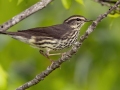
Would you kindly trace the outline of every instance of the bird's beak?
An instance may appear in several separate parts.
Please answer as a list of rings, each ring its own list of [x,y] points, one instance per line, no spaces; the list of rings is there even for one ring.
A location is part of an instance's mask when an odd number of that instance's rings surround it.
[[[90,22],[94,20],[90,20],[86,19],[85,22]]]

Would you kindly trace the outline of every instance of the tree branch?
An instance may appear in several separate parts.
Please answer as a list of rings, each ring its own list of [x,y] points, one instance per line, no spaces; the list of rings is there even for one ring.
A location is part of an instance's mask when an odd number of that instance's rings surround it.
[[[53,71],[59,67],[62,63],[66,61],[72,57],[72,55],[74,55],[81,46],[83,42],[94,30],[99,23],[99,21],[100,23],[102,19],[106,18],[109,13],[110,13],[118,7],[120,3],[120,0],[115,4],[115,5],[110,8],[107,12],[101,15],[94,21],[93,22],[88,28],[85,33],[85,34],[81,36],[80,41],[75,43],[75,44],[70,51],[67,52],[63,54],[63,56],[59,59],[53,63],[49,66],[48,66],[46,70],[37,75],[35,78],[28,82],[16,89],[17,90],[24,90],[40,82],[41,81]]]
[[[114,5],[117,1],[111,0],[94,0],[94,1],[99,3],[103,6],[105,6],[110,7]],[[120,11],[120,7],[117,7],[116,10]]]
[[[110,6],[112,6],[109,4],[113,4],[113,5],[118,1],[110,0],[93,0],[95,1],[101,4],[101,5]]]
[[[103,6],[105,6],[109,8],[113,6],[114,6],[114,4],[118,1],[116,0],[117,1],[113,0],[93,0],[96,2],[102,5]],[[109,13],[111,17],[118,17],[119,14],[120,16],[120,6],[117,7],[117,8],[110,13]]]
[[[44,8],[52,1],[54,0],[40,0],[40,1],[32,6],[21,13],[13,17],[13,18],[6,22],[2,25],[0,27],[0,31],[5,31],[14,25],[26,18],[32,14],[38,11],[39,10],[43,9]]]

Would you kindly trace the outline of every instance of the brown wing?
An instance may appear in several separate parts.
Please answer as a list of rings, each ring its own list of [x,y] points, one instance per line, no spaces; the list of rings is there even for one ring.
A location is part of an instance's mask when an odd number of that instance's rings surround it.
[[[73,30],[66,24],[58,24],[60,25],[56,25],[47,27],[42,27],[34,28],[26,30],[21,30],[17,32],[13,32],[13,34],[11,31],[12,36],[14,33],[14,35],[23,36],[29,38],[32,36],[44,36],[51,37],[59,39],[61,37],[70,30]]]

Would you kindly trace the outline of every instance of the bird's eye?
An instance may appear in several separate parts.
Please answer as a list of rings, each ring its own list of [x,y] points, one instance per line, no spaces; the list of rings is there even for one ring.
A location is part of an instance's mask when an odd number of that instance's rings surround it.
[[[81,21],[81,19],[77,18],[77,21]]]

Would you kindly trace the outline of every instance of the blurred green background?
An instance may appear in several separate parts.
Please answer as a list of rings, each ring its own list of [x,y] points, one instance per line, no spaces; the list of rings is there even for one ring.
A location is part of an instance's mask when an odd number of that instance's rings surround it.
[[[58,69],[51,73],[51,74],[38,84],[28,89],[29,90],[120,90],[120,37],[119,32],[120,34],[120,18],[115,18],[107,17],[101,22],[99,24],[95,30],[83,44],[82,46],[76,54],[68,61],[61,65],[61,69]],[[0,35],[0,90],[14,90],[19,86],[32,79],[38,74],[44,70],[45,70],[48,65],[50,65],[50,62],[44,57],[40,54],[38,50],[26,44],[19,41],[15,40],[8,36]],[[36,27],[48,26],[61,23],[67,18],[72,15],[77,14],[79,14],[85,16],[86,18],[95,20],[98,16],[98,15],[102,14],[108,10],[108,8],[100,5],[92,0],[83,0],[84,4],[79,3],[74,0],[68,0],[69,3],[71,1],[68,6],[64,4],[66,3],[62,0],[63,2],[62,4],[61,0],[55,0],[45,8],[32,15],[16,25],[9,29],[9,31],[14,31]],[[32,5],[39,1],[40,0],[0,0],[0,24],[2,24],[13,17],[26,9]],[[80,35],[84,34],[84,33],[87,28],[91,23],[86,23],[82,29]],[[57,60],[60,56],[55,56],[57,57],[52,57],[52,58]]]

